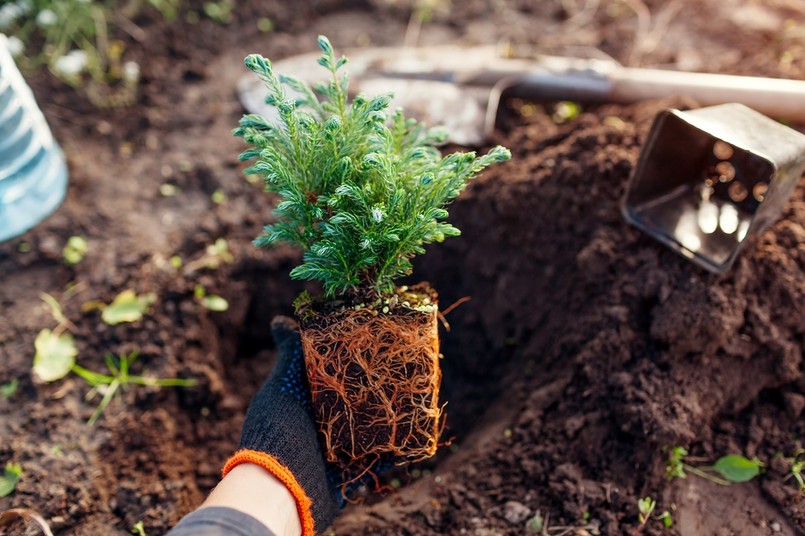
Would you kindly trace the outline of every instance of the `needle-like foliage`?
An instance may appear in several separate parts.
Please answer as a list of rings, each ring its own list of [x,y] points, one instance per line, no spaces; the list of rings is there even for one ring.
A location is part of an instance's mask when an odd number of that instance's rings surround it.
[[[240,155],[241,160],[257,159],[245,173],[263,175],[267,191],[277,193],[281,199],[275,210],[276,223],[266,226],[255,244],[266,247],[281,241],[303,248],[303,263],[290,272],[293,278],[322,281],[328,299],[347,295],[378,296],[393,292],[395,278],[411,273],[411,257],[424,252],[423,245],[461,234],[458,229],[444,221],[449,213],[443,208],[465,188],[467,182],[490,164],[510,159],[510,152],[499,145],[480,158],[473,152],[459,152],[443,157],[437,147],[448,137],[444,129],[427,129],[412,119],[405,118],[401,110],[387,114],[391,94],[370,98],[360,94],[348,100],[348,75],[340,70],[347,62],[347,57],[336,58],[328,38],[319,36],[318,43],[323,53],[317,62],[332,73],[330,82],[311,85],[294,77],[276,75],[269,60],[259,55],[248,55],[244,64],[262,79],[268,90],[267,103],[276,107],[279,119],[275,123],[259,115],[245,115],[234,133],[253,146]]]

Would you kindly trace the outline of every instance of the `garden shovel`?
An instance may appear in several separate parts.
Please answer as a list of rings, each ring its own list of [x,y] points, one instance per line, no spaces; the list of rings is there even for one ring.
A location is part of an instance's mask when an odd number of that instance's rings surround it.
[[[687,95],[703,106],[732,102],[740,103],[774,118],[797,123],[805,123],[805,81],[623,67],[612,60],[584,59],[541,55],[532,60],[503,57],[498,46],[467,47],[439,46],[414,48],[368,48],[348,51],[351,90],[372,96],[390,92],[394,94],[391,109],[402,106],[408,114],[430,125],[444,125],[451,133],[451,141],[465,145],[481,145],[493,129],[502,94],[537,100],[563,100],[590,103],[627,103],[676,95]],[[275,63],[276,72],[297,77],[310,82],[325,81],[330,73],[315,63],[317,53],[291,57]],[[263,102],[266,92],[259,79],[250,75],[240,80],[238,88],[241,102],[248,111],[270,117],[275,114],[274,109]]]

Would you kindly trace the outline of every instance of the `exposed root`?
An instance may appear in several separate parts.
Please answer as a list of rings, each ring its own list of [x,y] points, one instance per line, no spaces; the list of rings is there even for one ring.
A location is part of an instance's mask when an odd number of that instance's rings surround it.
[[[471,300],[471,296],[464,296],[455,302],[442,312],[443,315],[446,316],[448,315],[459,306]]]
[[[438,317],[447,332],[450,332],[451,330],[450,326],[446,319],[447,315],[459,306],[464,303],[471,300],[471,296],[466,296],[461,298],[447,308],[446,310],[437,312]]]
[[[385,314],[372,309],[346,309],[323,315],[310,316],[301,322],[301,335],[312,398],[324,444],[326,461],[338,464],[344,471],[345,479],[352,483],[371,473],[376,462],[387,461],[399,465],[428,458],[435,454],[441,429],[442,406],[437,403],[441,378],[436,310],[425,312],[399,307]]]

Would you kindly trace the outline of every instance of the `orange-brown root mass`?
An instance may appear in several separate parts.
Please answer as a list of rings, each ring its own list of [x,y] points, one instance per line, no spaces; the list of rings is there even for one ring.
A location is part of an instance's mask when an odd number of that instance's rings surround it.
[[[301,321],[301,335],[313,404],[324,441],[327,461],[341,465],[345,472],[354,475],[367,470],[377,459],[392,460],[398,464],[421,460],[432,456],[437,448],[442,412],[438,399],[441,377],[436,311],[426,312],[397,308],[389,315],[365,309],[347,309]]]

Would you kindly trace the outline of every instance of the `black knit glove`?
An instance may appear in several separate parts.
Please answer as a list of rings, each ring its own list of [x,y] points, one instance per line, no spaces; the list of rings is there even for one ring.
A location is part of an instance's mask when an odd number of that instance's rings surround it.
[[[254,463],[266,469],[286,486],[295,499],[304,536],[311,536],[325,530],[336,516],[341,502],[341,496],[326,464],[319,443],[310,400],[300,339],[296,324],[288,317],[276,317],[272,322],[272,331],[278,350],[278,361],[274,371],[253,399],[247,413],[238,450],[227,462],[223,470],[224,477],[232,468],[242,463]]]

